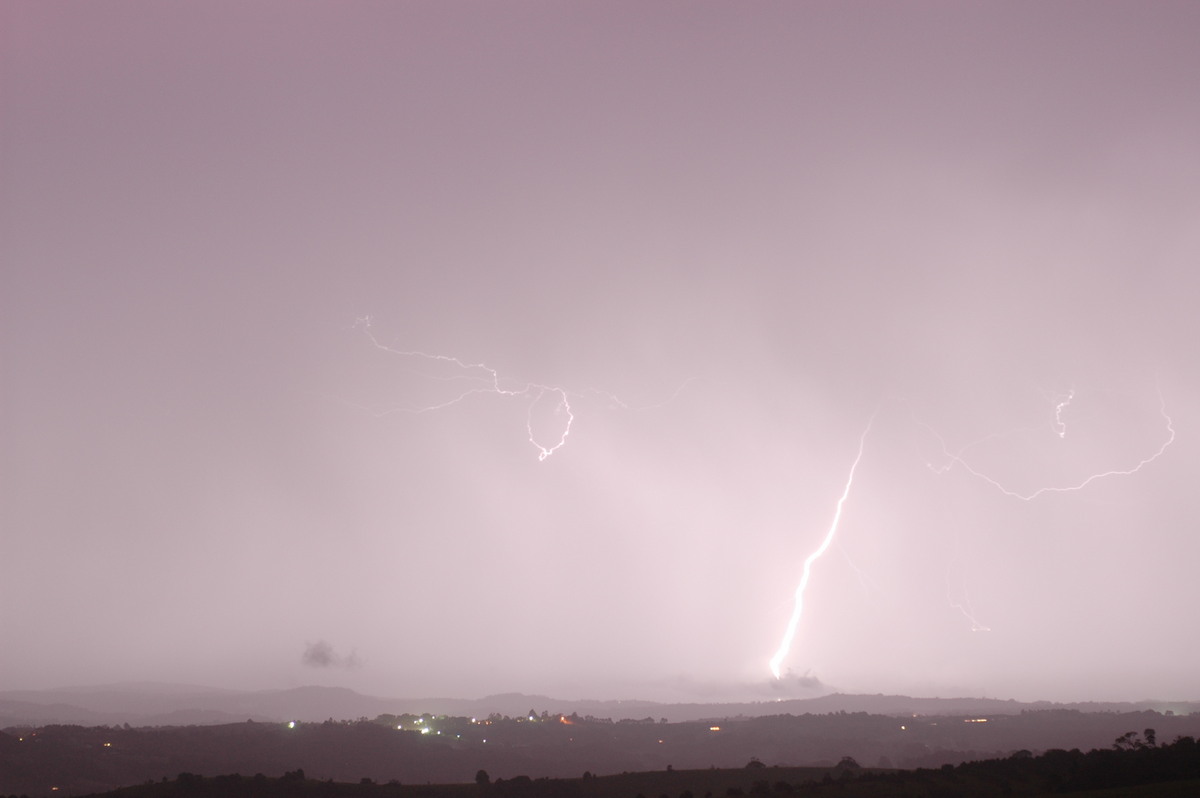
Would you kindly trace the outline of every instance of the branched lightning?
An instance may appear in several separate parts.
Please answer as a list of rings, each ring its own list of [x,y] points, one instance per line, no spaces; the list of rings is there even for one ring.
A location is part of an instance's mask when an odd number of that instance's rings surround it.
[[[371,317],[358,319],[356,326],[362,329],[373,345],[380,350],[396,355],[452,364],[462,370],[464,374],[440,378],[447,381],[464,380],[474,384],[447,401],[431,405],[413,408],[394,408],[379,415],[400,411],[412,413],[423,413],[439,410],[459,403],[474,394],[494,394],[513,397],[525,397],[529,399],[526,421],[528,440],[538,451],[538,460],[543,461],[565,445],[575,419],[571,407],[569,394],[563,387],[529,382],[519,387],[503,388],[498,371],[482,363],[469,363],[452,356],[396,349],[380,342],[371,329]],[[556,441],[550,444],[544,444],[537,439],[533,429],[533,409],[548,395],[557,399],[555,412],[565,414],[566,420],[561,433]]]
[[[810,578],[812,564],[824,554],[836,536],[844,504],[849,495],[857,468],[862,458],[865,448],[865,442],[878,412],[878,408],[872,415],[861,435],[856,456],[851,466],[843,492],[836,504],[835,512],[830,526],[820,545],[804,561],[801,578],[795,590],[793,611],[778,649],[770,661],[770,670],[777,680],[781,677],[781,665],[788,654],[802,614],[804,593]]]
[[[503,378],[497,370],[481,362],[469,362],[453,356],[395,348],[382,343],[371,330],[371,318],[358,319],[354,327],[361,329],[375,348],[389,354],[453,367],[458,373],[447,375],[425,374],[428,379],[461,385],[449,399],[432,404],[414,407],[395,407],[375,413],[381,415],[398,412],[419,414],[443,409],[460,403],[477,393],[523,398],[527,401],[526,428],[528,442],[537,450],[538,461],[544,461],[565,445],[572,431],[576,417],[571,401],[591,394],[607,399],[611,406],[626,410],[643,410],[661,407],[672,402],[696,377],[684,381],[666,401],[643,407],[632,407],[613,394],[592,389],[575,393],[560,385],[514,381]],[[939,476],[956,466],[1011,498],[1029,502],[1049,493],[1064,493],[1082,490],[1094,482],[1108,477],[1132,475],[1160,458],[1175,441],[1176,431],[1160,391],[1159,413],[1165,425],[1166,437],[1156,450],[1130,467],[1094,473],[1074,484],[1044,487],[1024,493],[1012,489],[968,462],[967,453],[980,444],[1010,433],[991,433],[952,453],[945,439],[934,428],[913,416],[913,422],[933,436],[939,443],[944,461],[939,467],[927,461],[926,466]],[[777,650],[768,662],[771,672],[778,681],[795,639],[804,608],[804,600],[814,563],[826,553],[836,538],[843,512],[865,451],[865,445],[879,412],[876,407],[863,430],[841,494],[837,500],[831,522],[820,543],[804,560],[800,578],[794,590],[792,611]],[[534,410],[546,400],[554,401],[554,412],[564,418],[561,429],[553,441],[539,440],[534,423]],[[1072,387],[1067,393],[1049,397],[1054,407],[1052,429],[1059,439],[1065,439],[1068,430],[1064,415],[1077,393]],[[992,631],[977,619],[965,587],[957,601],[947,578],[947,602],[969,621],[973,632]],[[866,588],[871,589],[865,577],[847,556],[847,560]]]
[[[450,364],[460,369],[461,373],[451,376],[427,376],[432,379],[448,382],[463,382],[468,386],[446,401],[420,407],[395,407],[382,411],[375,411],[375,415],[381,416],[397,412],[420,414],[439,410],[455,405],[476,394],[492,394],[509,397],[527,398],[526,429],[529,443],[538,451],[538,461],[544,461],[564,446],[572,430],[576,417],[571,405],[571,399],[591,394],[598,395],[619,409],[636,411],[656,409],[670,403],[696,378],[689,378],[679,385],[670,397],[659,403],[643,406],[632,406],[613,394],[593,389],[574,393],[561,386],[531,382],[505,387],[497,370],[483,363],[470,363],[453,356],[398,349],[382,343],[371,330],[371,316],[357,319],[355,327],[362,330],[374,347],[389,354],[435,362]],[[539,441],[534,430],[533,414],[536,407],[547,397],[555,401],[554,413],[566,417],[561,432],[555,441],[548,443]]]
[[[969,602],[966,605],[958,603],[948,597],[950,607],[957,610],[971,623],[971,632],[990,632],[991,628],[984,625],[979,622],[974,615]]]
[[[955,600],[951,589],[949,573],[947,574],[946,583],[947,601],[951,608],[958,610],[970,623],[972,632],[990,632],[991,628],[984,625],[977,619],[969,594],[965,586],[963,587],[962,592],[963,598],[961,602]]]
[[[843,546],[838,546],[838,550],[843,556],[847,564],[855,574],[864,591],[869,594],[880,592],[880,588],[870,577],[867,573],[860,569]]]
[[[947,464],[940,467],[926,461],[926,465],[939,476],[956,465],[992,486],[1007,496],[1028,502],[1048,493],[1062,493],[1082,490],[1093,482],[1107,477],[1132,475],[1161,457],[1174,442],[1176,434],[1172,418],[1166,411],[1165,401],[1160,391],[1159,413],[1165,424],[1166,438],[1153,453],[1141,459],[1132,467],[1093,473],[1077,483],[1063,486],[1048,486],[1026,493],[1015,491],[968,463],[964,456],[972,448],[991,439],[1000,437],[1000,433],[993,433],[968,444],[956,453],[951,452],[944,438],[930,426],[914,418],[914,422],[934,436],[940,443]],[[844,504],[848,498],[857,468],[862,458],[866,440],[879,410],[872,416],[860,438],[857,454],[851,466],[843,492],[837,503],[833,520],[820,545],[804,561],[801,578],[795,590],[793,611],[778,649],[770,661],[770,670],[777,680],[781,675],[781,667],[791,648],[803,610],[804,593],[810,580],[812,564],[824,554],[836,536]],[[948,583],[947,588],[947,601],[969,621],[973,632],[990,632],[990,628],[978,621],[965,588],[962,593],[962,601],[955,601]],[[1075,392],[1072,388],[1066,395],[1055,397],[1055,404],[1053,429],[1060,439],[1065,438],[1066,430],[1063,412],[1075,397]]]
[[[953,465],[958,465],[972,475],[986,482],[1006,496],[1029,502],[1047,493],[1063,493],[1081,490],[1096,480],[1114,476],[1127,476],[1135,473],[1156,460],[1171,446],[1175,439],[1175,431],[1172,418],[1166,413],[1165,402],[1160,392],[1160,405],[1159,412],[1165,423],[1167,437],[1154,453],[1140,460],[1130,468],[1093,473],[1078,483],[1064,486],[1047,486],[1028,493],[1022,493],[1010,489],[997,480],[971,466],[962,456],[968,446],[956,454],[951,452],[942,436],[927,424],[919,422],[921,426],[937,438],[949,463],[944,469],[930,468],[939,474],[943,473]],[[1058,405],[1056,417],[1073,395],[1073,391],[1067,400]],[[1065,433],[1065,426],[1056,429],[1061,438]]]

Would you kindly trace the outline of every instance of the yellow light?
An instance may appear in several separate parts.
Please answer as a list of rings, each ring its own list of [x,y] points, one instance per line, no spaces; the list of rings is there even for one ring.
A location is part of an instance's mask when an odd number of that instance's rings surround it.
[[[720,731],[721,727],[716,725],[712,726],[711,725],[709,731],[714,732]]]

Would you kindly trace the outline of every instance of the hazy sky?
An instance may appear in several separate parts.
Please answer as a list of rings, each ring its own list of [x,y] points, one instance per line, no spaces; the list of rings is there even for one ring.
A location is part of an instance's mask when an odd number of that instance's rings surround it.
[[[842,691],[1060,699],[1198,698],[1200,324],[1200,3],[754,2],[1,2],[0,9],[0,689],[153,679],[253,689],[327,683],[395,697],[533,691],[564,697],[650,698],[808,695],[799,677]],[[785,683],[773,689],[767,663],[784,633],[805,559],[824,541],[871,414],[876,413],[831,546],[813,565]]]

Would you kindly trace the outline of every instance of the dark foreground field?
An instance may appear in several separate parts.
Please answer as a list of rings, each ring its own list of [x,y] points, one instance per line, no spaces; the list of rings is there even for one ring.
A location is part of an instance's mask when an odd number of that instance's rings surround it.
[[[44,796],[121,795],[136,798],[184,796],[343,796],[423,798],[725,798],[806,795],[952,796],[1031,795],[1121,787],[1130,795],[1172,795],[1184,781],[1200,779],[1200,748],[1195,741],[1200,716],[1124,713],[1036,712],[994,717],[898,717],[850,713],[772,717],[675,724],[651,720],[621,722],[532,712],[522,717],[460,718],[426,715],[383,716],[351,722],[267,724],[260,723],[154,728],[51,726],[0,731],[0,795]],[[1194,783],[1180,794],[1200,795]]]
[[[493,782],[481,772],[473,785],[428,785],[376,784],[365,779],[357,785],[307,779],[302,772],[291,772],[281,778],[226,776],[208,778],[182,773],[175,779],[104,793],[112,798],[202,798],[224,796],[231,798],[400,798],[798,798],[802,796],[837,796],[841,798],[948,798],[972,796],[1042,796],[1068,794],[1098,798],[1182,798],[1200,795],[1200,744],[1188,737],[1155,747],[1145,741],[1090,753],[1053,751],[1040,756],[1021,755],[933,769],[903,770],[862,769],[849,760],[833,768],[765,767],[754,761],[744,768],[646,772],[571,779],[532,779],[522,776]]]

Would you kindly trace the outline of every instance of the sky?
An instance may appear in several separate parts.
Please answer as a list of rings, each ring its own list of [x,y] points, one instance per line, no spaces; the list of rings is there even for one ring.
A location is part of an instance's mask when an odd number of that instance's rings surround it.
[[[512,690],[571,698],[709,700],[806,696],[829,691],[1060,700],[1200,699],[1198,612],[1200,249],[1200,5],[1187,2],[31,2],[4,0],[0,13],[0,684],[11,690],[149,680],[256,690],[320,684],[394,697],[475,697]],[[787,631],[807,559],[803,606],[777,680],[767,667]]]

